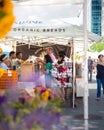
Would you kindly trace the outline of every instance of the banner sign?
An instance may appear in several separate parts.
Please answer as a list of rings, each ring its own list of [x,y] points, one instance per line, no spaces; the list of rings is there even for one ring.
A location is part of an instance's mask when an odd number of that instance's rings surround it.
[[[36,36],[39,37],[37,36],[53,37],[68,37],[79,38],[77,37],[81,38],[82,37],[83,39],[84,32],[83,27],[81,27],[79,26],[66,23],[61,24],[59,20],[59,26],[57,22],[56,23],[54,22],[55,23],[49,22],[45,22],[47,23],[40,21],[18,21],[20,22],[15,22],[15,23],[12,29],[8,34],[8,36],[12,37],[14,36],[18,36],[16,37],[21,36],[19,37],[24,36],[28,36],[26,37],[31,36],[32,37]],[[101,37],[93,33],[89,32],[88,33],[88,38],[91,40],[95,41],[99,41],[101,38]]]
[[[36,28],[38,29],[34,28],[26,28],[20,27],[22,28],[18,27],[20,28],[13,28],[12,31],[15,32],[65,32],[65,28],[42,28],[44,29]]]
[[[9,33],[8,36],[25,36],[23,35],[28,36],[67,36],[65,35],[70,36],[68,35],[72,36],[75,34],[73,33],[77,31],[74,30],[78,29],[73,25],[69,24],[68,25],[64,23],[60,22],[56,23],[58,22],[45,22],[39,21],[35,20],[37,21],[21,21],[15,22],[15,23],[12,29]]]
[[[25,36],[23,35],[28,36],[53,36],[62,35],[66,33],[69,35],[68,32],[68,28],[60,27],[55,27],[57,28],[53,27],[48,27],[44,28],[43,26],[43,28],[41,27],[37,28],[39,27],[16,27],[12,28],[12,29],[8,35],[11,36]]]

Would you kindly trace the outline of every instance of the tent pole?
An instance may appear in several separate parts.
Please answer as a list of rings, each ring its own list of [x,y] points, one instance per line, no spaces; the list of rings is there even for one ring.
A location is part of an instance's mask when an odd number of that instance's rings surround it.
[[[88,41],[87,26],[87,3],[88,5],[87,0],[84,0],[83,9],[83,19],[84,33],[84,56],[85,54],[84,58],[84,62],[85,60],[84,65],[84,119],[87,120],[88,118],[88,66],[87,55],[88,45]]]
[[[72,76],[73,80],[72,80],[73,94],[73,109],[75,106],[75,56],[74,47],[75,47],[74,43],[74,39],[72,37]]]

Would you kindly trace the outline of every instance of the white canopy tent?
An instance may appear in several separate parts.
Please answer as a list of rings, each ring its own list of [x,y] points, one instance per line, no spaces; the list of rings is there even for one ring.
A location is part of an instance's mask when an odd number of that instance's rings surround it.
[[[10,37],[18,41],[19,40],[21,39],[21,41],[30,41],[31,39],[31,44],[33,44],[34,40],[37,40],[38,42],[45,41],[50,41],[50,38],[52,42],[53,42],[61,44],[68,44],[69,41],[73,39],[75,43],[76,41],[80,49],[82,50],[81,45],[83,48],[83,38],[84,34],[83,25],[83,6],[84,0],[39,0],[14,0],[14,13],[16,17],[16,21],[14,25],[13,24],[13,28],[8,35]],[[88,36],[89,42],[90,44],[93,40],[95,42],[100,40],[101,37],[100,37],[95,34],[88,32]],[[33,32],[32,30],[33,28]],[[53,28],[53,32],[52,30]],[[80,42],[80,46],[79,44]]]
[[[83,36],[83,32],[84,34],[83,27],[81,26],[73,25],[69,23],[63,21],[57,20],[42,21],[34,20],[36,21],[32,20],[28,21],[29,20],[25,20],[23,21],[19,21],[15,22],[12,29],[9,33],[8,36],[13,37],[17,36],[18,37],[23,36],[30,37],[28,36],[34,37],[38,37],[42,36],[47,37],[65,37],[82,38]],[[96,42],[100,40],[101,38],[101,37],[93,33],[89,32],[88,33],[88,39],[91,41]]]
[[[69,0],[56,0],[58,1],[54,0],[16,0],[16,1],[14,0],[15,5],[14,12],[17,17],[15,18],[18,20],[23,19],[21,20],[26,19],[30,20],[35,19],[48,20],[64,18],[76,17],[77,15],[79,18],[80,13],[82,10],[82,8],[83,0],[73,0],[75,1]],[[17,11],[19,10],[24,10],[22,11]]]
[[[22,21],[23,20],[19,21],[16,21],[18,22],[14,23],[12,30],[9,32],[8,37],[13,39],[13,44],[14,42],[14,40],[19,42],[23,42],[27,44],[37,45],[39,46],[43,46],[43,44],[41,43],[45,42],[57,44],[66,45],[72,44],[72,41],[74,41],[75,45],[74,49],[75,53],[79,51],[85,51],[83,50],[84,44],[84,37],[83,39],[84,32],[82,27],[65,22],[61,20],[50,20],[46,21],[30,20],[31,21],[26,20]],[[89,47],[94,42],[100,41],[101,37],[93,33],[89,32],[87,32],[88,36],[88,43]]]

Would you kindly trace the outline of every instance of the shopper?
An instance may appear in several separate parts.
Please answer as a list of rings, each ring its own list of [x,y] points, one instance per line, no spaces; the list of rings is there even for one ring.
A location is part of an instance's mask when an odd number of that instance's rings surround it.
[[[64,67],[65,63],[64,62],[64,58],[65,58],[64,54],[60,53],[59,54],[58,56],[57,67],[59,75],[59,77],[57,79],[60,81],[61,85],[61,86],[62,100],[65,101],[65,87],[64,89],[65,85],[65,84],[67,80],[66,76],[67,68]]]
[[[11,51],[9,54],[9,59],[10,65],[8,66],[11,70],[15,69],[13,68],[14,66],[14,61],[16,57],[16,55],[15,51]]]
[[[89,56],[88,61],[88,81],[92,81],[92,74],[93,66],[92,68],[93,60],[92,61],[91,56]]]
[[[53,52],[53,48],[52,47],[48,47],[46,48],[46,52],[51,58],[53,63],[56,63],[57,61],[55,56]]]
[[[49,55],[45,55],[44,59],[46,64],[45,67],[45,82],[46,88],[50,88],[51,86],[52,78],[50,69],[51,71],[52,67],[52,60],[50,56]]]
[[[14,62],[14,67],[15,65],[17,72],[18,70],[18,80],[20,80],[21,72],[21,63],[22,65],[24,61],[22,59],[22,52],[17,52],[16,54],[16,58]]]
[[[99,61],[95,63],[91,66],[96,67],[97,71],[96,79],[97,81],[97,96],[96,100],[99,101],[101,97],[101,84],[103,88],[103,95],[104,93],[104,57],[101,53],[98,57],[99,60],[97,60]]]
[[[0,68],[7,70],[11,69],[8,67],[10,64],[8,57],[6,54],[2,54],[0,57]]]

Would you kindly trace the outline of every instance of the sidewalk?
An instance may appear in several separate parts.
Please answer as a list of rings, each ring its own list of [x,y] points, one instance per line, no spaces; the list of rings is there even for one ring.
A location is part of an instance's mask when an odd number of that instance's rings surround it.
[[[83,98],[78,98],[76,99],[77,101],[78,106],[73,109],[73,108],[67,105],[67,107],[63,108],[64,112],[63,110],[63,117],[62,117],[65,122],[68,126],[68,128],[64,130],[103,130],[104,128],[104,96],[102,93],[102,97],[100,101],[96,101],[95,98],[96,100],[96,83],[94,82],[91,83],[88,83],[89,93],[88,101],[89,109],[88,107],[89,113],[89,118],[87,122],[84,121],[84,109]]]

